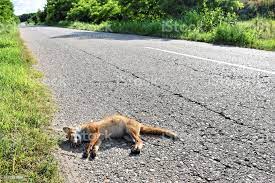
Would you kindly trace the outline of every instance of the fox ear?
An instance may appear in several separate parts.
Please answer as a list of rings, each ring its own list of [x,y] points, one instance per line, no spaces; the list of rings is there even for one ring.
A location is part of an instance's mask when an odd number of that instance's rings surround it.
[[[68,132],[72,129],[68,127],[64,127],[63,130],[65,133],[70,133]]]

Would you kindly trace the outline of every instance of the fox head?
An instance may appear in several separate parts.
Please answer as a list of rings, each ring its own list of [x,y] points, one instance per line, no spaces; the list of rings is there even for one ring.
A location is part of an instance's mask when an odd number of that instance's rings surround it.
[[[82,138],[81,131],[79,128],[76,128],[64,127],[63,130],[66,134],[66,138],[70,141],[71,144],[77,145],[81,143],[82,142]]]

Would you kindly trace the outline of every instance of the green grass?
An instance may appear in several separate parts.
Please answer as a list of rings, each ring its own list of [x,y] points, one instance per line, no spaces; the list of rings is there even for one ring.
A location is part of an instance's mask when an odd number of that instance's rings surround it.
[[[40,81],[42,74],[32,68],[34,60],[21,41],[17,28],[2,31],[0,35],[0,182],[60,182],[58,171],[57,164],[50,152],[56,144],[56,140],[53,139],[49,133],[45,130],[51,119],[54,109],[50,93]],[[19,176],[19,180],[17,178],[13,176]]]
[[[252,46],[254,48],[262,49],[267,50],[275,50],[275,20],[264,18],[256,18],[251,20],[239,22],[238,25],[242,26],[248,29],[253,30],[257,33],[257,38]]]
[[[207,32],[201,32],[197,29],[195,29],[186,25],[181,21],[170,20],[158,21],[128,21],[127,22],[113,21],[104,22],[100,24],[93,24],[81,22],[60,21],[59,23],[52,25],[57,26],[83,30],[96,31],[109,32],[118,33],[135,34],[147,36],[153,36],[167,38],[184,39],[189,40],[204,41],[208,42],[211,41],[211,33]]]
[[[246,21],[240,21],[235,24],[222,23],[216,27],[212,26],[211,30],[206,31],[201,28],[199,24],[195,26],[182,20],[176,20],[134,21],[123,21],[125,22],[114,21],[104,22],[100,24],[95,24],[79,22],[62,21],[54,25],[76,29],[88,30],[93,31],[99,31],[119,33],[123,33],[143,35],[148,36],[154,36],[166,38],[171,38],[189,40],[205,42],[217,44],[233,45],[237,46],[260,49],[267,50],[275,50],[275,21],[270,19],[262,18],[257,18],[252,20]]]
[[[257,35],[256,31],[253,30],[239,25],[221,24],[216,28],[214,38],[213,36],[213,41],[216,43],[221,43],[221,44],[225,43],[230,45],[234,45],[246,47],[252,47],[256,40]]]

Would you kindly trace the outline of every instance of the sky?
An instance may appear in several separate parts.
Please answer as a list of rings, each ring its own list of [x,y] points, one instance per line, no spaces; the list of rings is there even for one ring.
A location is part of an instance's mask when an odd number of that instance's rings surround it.
[[[46,0],[12,0],[14,7],[15,13],[16,15],[20,15],[26,13],[30,13],[37,12],[38,9],[41,9],[41,11],[46,3]]]

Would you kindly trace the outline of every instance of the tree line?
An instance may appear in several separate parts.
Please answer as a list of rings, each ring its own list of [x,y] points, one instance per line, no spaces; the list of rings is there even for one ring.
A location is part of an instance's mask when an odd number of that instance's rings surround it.
[[[214,10],[220,12],[221,16],[226,16],[229,14],[234,14],[241,15],[241,17],[245,19],[257,16],[258,15],[273,17],[274,18],[275,1],[273,0],[258,1],[236,0],[47,0],[47,3],[43,11],[39,10],[36,14],[31,16],[34,22],[45,22],[52,23],[66,20],[71,21],[77,21],[94,23],[98,24],[102,22],[115,20],[118,21],[127,21],[135,20],[139,21],[148,20],[173,19],[180,19],[191,11],[195,11],[199,12],[207,10],[212,11]],[[21,21],[25,20],[26,15],[20,17]]]

